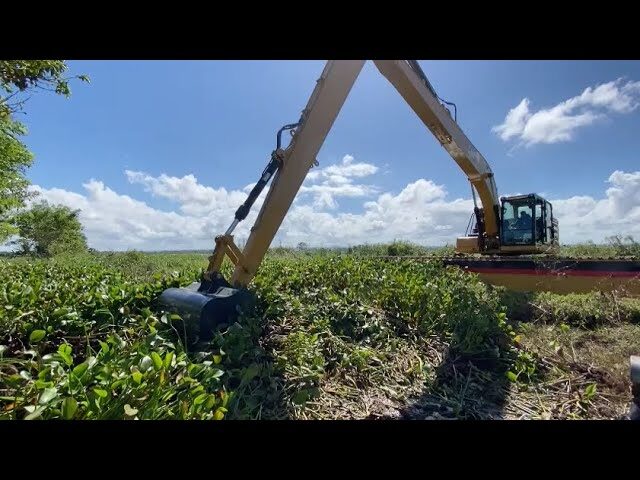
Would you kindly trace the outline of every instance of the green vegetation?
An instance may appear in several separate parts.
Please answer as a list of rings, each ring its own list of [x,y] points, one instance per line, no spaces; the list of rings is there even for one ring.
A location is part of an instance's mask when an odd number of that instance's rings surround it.
[[[0,243],[18,235],[19,254],[0,259],[0,419],[146,419],[423,418],[614,418],[623,415],[629,400],[626,361],[630,353],[640,353],[640,301],[611,294],[565,295],[512,293],[482,284],[476,277],[442,265],[439,258],[453,254],[453,248],[428,248],[400,241],[387,245],[363,245],[341,249],[317,249],[300,242],[297,249],[272,248],[251,287],[257,299],[256,307],[233,324],[218,331],[205,348],[196,350],[186,340],[180,317],[161,310],[155,300],[166,287],[186,285],[200,278],[207,256],[200,253],[99,253],[89,251],[76,210],[41,203],[25,208],[34,196],[25,173],[34,158],[21,139],[27,130],[17,119],[31,91],[46,90],[68,97],[72,77],[88,83],[87,76],[66,77],[67,66],[63,60],[1,60],[0,65]],[[606,245],[587,244],[562,247],[558,255],[573,258],[640,258],[640,245],[630,237],[611,237]],[[431,256],[429,261],[377,258]]]
[[[25,202],[34,194],[28,190],[29,182],[25,175],[27,168],[33,163],[33,155],[20,138],[27,133],[26,127],[14,118],[24,112],[24,106],[31,93],[42,90],[49,91],[67,97],[71,94],[69,81],[75,78],[85,82],[90,81],[86,75],[66,77],[67,66],[63,60],[0,60],[0,242],[3,242],[18,232],[13,222],[13,217],[17,210],[25,206]]]
[[[516,294],[488,286],[453,267],[443,267],[436,258],[429,262],[391,261],[367,257],[360,248],[350,253],[320,252],[305,248],[293,251],[281,249],[269,254],[251,287],[257,298],[256,309],[216,335],[204,351],[193,351],[184,343],[180,320],[160,310],[154,300],[168,286],[186,285],[198,278],[206,263],[206,254],[87,253],[44,259],[17,258],[0,261],[0,418],[149,419],[346,418],[613,418],[623,414],[629,400],[624,354],[640,351],[640,301],[595,293],[583,295]],[[396,249],[398,245],[377,247],[384,251]],[[616,332],[624,333],[624,340],[617,341]]]
[[[554,323],[565,323],[572,326],[587,329],[610,325],[618,325],[626,323],[640,323],[640,299],[619,297],[616,293],[597,292],[586,294],[572,294],[560,295],[547,292],[529,293],[510,292],[500,288],[501,303],[507,307],[511,319],[524,321],[549,324]]]
[[[44,201],[27,210],[21,212],[15,216],[13,221],[17,228],[19,237],[18,243],[23,254],[34,254],[38,256],[47,256],[63,254],[72,254],[87,251],[87,245],[82,226],[78,218],[79,210],[73,210],[63,205],[53,206]]]
[[[640,244],[631,236],[623,236],[617,235],[608,237],[605,244],[595,244],[592,242],[582,244],[568,245],[561,247],[559,255],[574,258],[607,258],[611,259],[620,258],[640,258]]]
[[[454,246],[436,247],[428,247],[404,241],[395,241],[389,244],[369,244],[338,248],[314,248],[304,245],[294,249],[281,247],[273,248],[269,251],[272,256],[286,256],[305,257],[321,255],[327,255],[346,254],[359,257],[366,257],[377,256],[384,257],[407,256],[428,256],[441,257],[454,255],[455,251]],[[610,236],[601,245],[591,242],[580,244],[564,245],[560,247],[557,253],[557,257],[573,258],[577,259],[584,258],[610,259],[623,258],[640,258],[640,244],[632,236]]]

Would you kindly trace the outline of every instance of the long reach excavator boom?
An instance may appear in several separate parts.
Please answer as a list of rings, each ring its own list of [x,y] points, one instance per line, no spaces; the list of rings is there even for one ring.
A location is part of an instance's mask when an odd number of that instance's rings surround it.
[[[214,326],[234,316],[248,297],[246,288],[254,277],[269,247],[310,169],[317,163],[316,157],[364,65],[366,60],[332,60],[327,63],[298,122],[286,125],[277,132],[275,149],[267,166],[245,201],[237,210],[233,221],[225,233],[215,238],[215,248],[201,282],[184,289],[167,289],[160,297],[161,304],[175,308],[193,320],[201,337],[205,338]],[[503,254],[542,253],[557,245],[557,221],[553,218],[550,204],[535,194],[499,199],[493,174],[488,163],[467,137],[435,91],[416,60],[374,60],[376,67],[395,88],[463,171],[472,185],[474,204],[475,227],[467,236],[457,239],[457,250],[462,253]],[[272,183],[243,250],[235,245],[232,234],[238,223],[246,218],[252,206],[273,176]],[[220,273],[225,255],[236,265],[229,283]],[[282,133],[288,130],[292,137],[288,146],[282,147]],[[481,209],[476,204],[476,191],[480,199]]]

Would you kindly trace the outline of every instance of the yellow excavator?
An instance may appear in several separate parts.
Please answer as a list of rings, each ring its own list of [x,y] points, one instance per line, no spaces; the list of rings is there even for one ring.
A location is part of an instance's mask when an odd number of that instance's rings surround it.
[[[197,325],[200,337],[205,338],[216,324],[233,316],[247,298],[246,288],[254,277],[270,245],[310,169],[317,163],[316,157],[364,64],[365,60],[334,60],[327,63],[298,122],[283,126],[276,134],[276,147],[260,178],[236,213],[233,221],[225,233],[215,238],[215,248],[201,282],[184,289],[169,288],[160,297],[161,304],[170,307],[191,318],[190,325]],[[519,255],[548,253],[558,246],[558,222],[553,216],[552,204],[535,194],[499,198],[493,173],[488,163],[467,137],[456,122],[457,108],[453,103],[454,117],[433,88],[417,61],[413,60],[374,60],[375,66],[395,88],[460,167],[469,179],[474,200],[474,229],[465,236],[457,239],[456,250],[461,254],[500,255]],[[253,204],[273,176],[272,184],[243,250],[236,246],[232,234],[238,223],[246,218]],[[223,278],[220,272],[225,255],[236,265],[229,283]],[[282,144],[282,133],[291,132],[291,141],[285,149]],[[477,205],[476,192],[482,206]]]
[[[439,97],[416,60],[374,60],[375,66],[400,94],[466,175],[471,184],[474,210],[465,235],[456,240],[457,258],[445,259],[445,263],[459,266],[476,273],[485,281],[521,290],[543,289],[560,292],[589,291],[595,287],[613,289],[622,285],[631,293],[640,294],[640,264],[636,261],[614,261],[562,259],[554,258],[554,253],[559,245],[559,226],[550,202],[535,194],[499,198],[492,170],[483,156],[473,145],[457,123],[457,107]],[[169,288],[160,295],[159,304],[167,310],[178,312],[189,330],[201,341],[209,340],[216,325],[231,323],[254,300],[247,287],[254,277],[269,247],[310,169],[317,164],[316,157],[360,72],[366,60],[335,60],[328,61],[299,120],[295,123],[283,126],[276,134],[276,147],[260,178],[236,213],[233,221],[225,233],[215,238],[215,248],[202,279],[186,288]],[[243,250],[236,246],[232,235],[238,223],[246,218],[253,204],[272,178],[272,183]],[[632,417],[640,417],[640,357],[632,357],[631,372],[636,400]],[[220,273],[226,255],[236,267],[229,282]],[[283,148],[282,135],[287,130],[291,135],[290,143]],[[531,257],[544,257],[542,263]],[[454,108],[453,116],[445,104]]]

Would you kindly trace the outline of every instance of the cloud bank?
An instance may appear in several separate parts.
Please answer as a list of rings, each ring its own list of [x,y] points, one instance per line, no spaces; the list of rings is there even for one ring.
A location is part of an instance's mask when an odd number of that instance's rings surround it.
[[[272,245],[295,246],[301,241],[313,246],[343,246],[367,243],[387,242],[400,239],[427,245],[454,244],[456,236],[463,234],[474,206],[470,198],[450,198],[445,187],[425,178],[415,179],[398,192],[383,192],[372,180],[379,171],[378,167],[347,155],[339,162],[322,169],[314,169],[310,172]],[[141,193],[170,200],[176,207],[170,211],[160,210],[143,201],[116,192],[97,179],[86,182],[81,193],[55,188],[33,187],[49,202],[81,209],[80,215],[90,246],[100,250],[145,250],[212,249],[215,235],[224,232],[233,219],[234,212],[245,199],[251,184],[239,191],[202,185],[193,174],[177,177],[128,170],[124,172],[130,184],[141,186]],[[579,196],[563,199],[550,199],[560,223],[561,241],[566,244],[589,240],[598,242],[613,234],[630,234],[640,239],[640,172],[614,171],[607,180],[608,185],[599,197]],[[265,190],[247,218],[237,229],[235,235],[239,242],[247,238],[266,194]],[[342,198],[360,199],[362,207],[355,213],[341,212],[339,206]],[[630,109],[632,105],[624,102],[616,104],[618,109]]]

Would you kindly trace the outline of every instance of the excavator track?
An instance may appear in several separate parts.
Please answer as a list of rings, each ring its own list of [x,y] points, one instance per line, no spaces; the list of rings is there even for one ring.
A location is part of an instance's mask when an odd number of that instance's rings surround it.
[[[617,292],[628,297],[640,297],[640,258],[590,258],[542,257],[528,256],[524,257],[462,256],[441,257],[425,255],[426,256],[382,256],[387,259],[426,261],[440,261],[446,265],[457,266],[468,272],[477,274],[481,280],[494,285],[503,286],[515,291],[547,291],[560,294],[577,293],[587,293],[592,291]]]

